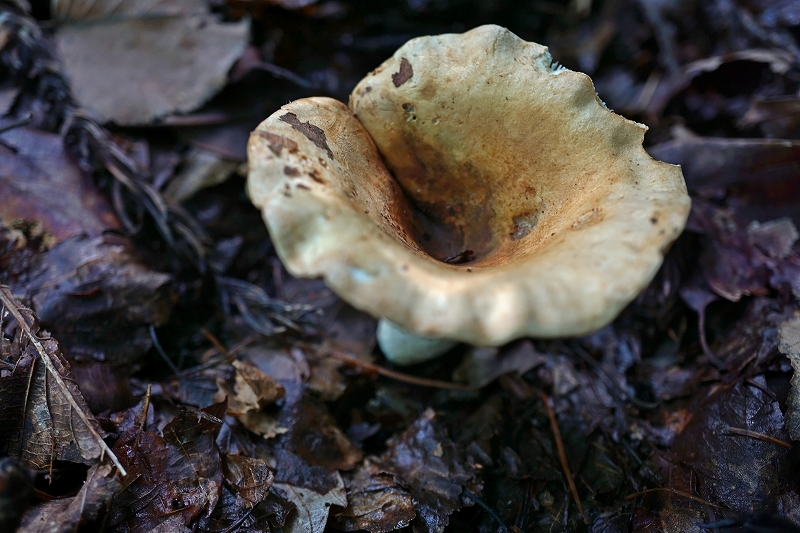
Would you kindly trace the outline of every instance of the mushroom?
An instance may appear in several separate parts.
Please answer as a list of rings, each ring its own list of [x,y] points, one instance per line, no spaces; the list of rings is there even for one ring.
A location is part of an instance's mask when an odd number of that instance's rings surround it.
[[[645,126],[616,115],[599,100],[589,77],[556,65],[545,46],[524,41],[502,27],[487,25],[463,33],[413,38],[354,88],[349,107],[331,98],[308,98],[288,103],[258,126],[249,139],[248,194],[262,214],[281,260],[293,276],[320,277],[349,304],[383,319],[377,338],[386,356],[398,363],[411,363],[448,348],[454,340],[492,347],[525,336],[547,338],[585,334],[607,325],[653,279],[667,249],[684,228],[690,204],[680,167],[654,161],[642,147]],[[422,348],[408,343],[421,336]]]

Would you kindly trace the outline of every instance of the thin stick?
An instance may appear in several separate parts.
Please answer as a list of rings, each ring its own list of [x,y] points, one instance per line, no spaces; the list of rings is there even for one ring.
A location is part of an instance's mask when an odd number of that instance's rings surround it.
[[[225,357],[223,358],[230,358],[260,338],[260,334],[253,334],[236,343],[224,352],[221,352],[217,346],[212,343],[212,347],[204,351],[200,356],[202,361],[209,361],[215,354],[219,353]]]
[[[5,124],[0,126],[0,134],[20,127],[28,125],[32,121],[32,116],[29,114],[25,116]]]
[[[149,409],[151,398],[151,384],[148,384],[147,386],[145,398],[143,408],[141,423],[141,431],[145,430],[147,419],[147,414]]]
[[[554,437],[558,453],[559,459],[571,493],[579,512],[584,520],[584,523],[588,524],[588,518],[583,509],[568,463],[560,432],[554,411],[550,405],[548,396],[542,390],[542,398]]]
[[[724,432],[729,434],[749,437],[781,446],[791,450],[792,445],[789,443],[773,437],[764,434],[742,428],[730,427],[730,426],[725,428]]]
[[[635,493],[629,495],[625,497],[626,500],[630,500],[645,494],[656,492],[668,492],[691,500],[701,504],[706,505],[720,509],[727,509],[721,506],[713,504],[701,498],[688,493],[671,488],[663,487],[661,488],[656,488],[648,489]]]
[[[166,363],[175,376],[180,380],[180,371],[174,363],[169,357],[163,349],[158,339],[155,331],[155,327],[151,324],[149,327],[150,334],[153,345],[157,352]]]
[[[335,358],[354,366],[366,369],[388,378],[407,383],[420,386],[453,390],[468,391],[473,391],[478,390],[473,387],[466,385],[445,381],[422,378],[399,372],[394,371],[377,365],[359,360],[340,352],[330,351],[330,355]]]
[[[202,327],[200,331],[206,338],[216,349],[219,353],[225,356],[228,356],[228,351],[219,339],[204,327]]]

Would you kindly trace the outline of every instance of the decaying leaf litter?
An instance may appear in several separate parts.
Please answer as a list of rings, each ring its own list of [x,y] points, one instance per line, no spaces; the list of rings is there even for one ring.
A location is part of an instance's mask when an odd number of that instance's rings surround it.
[[[0,478],[0,529],[27,531],[389,531],[405,527],[417,531],[796,531],[800,516],[795,445],[798,432],[797,368],[800,277],[797,147],[800,137],[800,6],[789,0],[654,3],[634,0],[488,3],[463,1],[351,2],[121,2],[118,13],[83,2],[28,3],[19,0],[2,2],[0,53],[4,82],[0,91],[0,279],[3,289],[0,388],[3,394]],[[342,303],[320,281],[294,279],[283,270],[239,177],[246,137],[259,121],[290,99],[325,94],[344,100],[357,81],[412,36],[467,30],[484,22],[504,25],[525,39],[547,44],[559,63],[591,74],[600,97],[617,112],[651,126],[645,144],[654,157],[681,164],[694,201],[687,230],[674,245],[655,280],[613,324],[585,338],[517,342],[497,349],[459,347],[439,360],[407,369],[390,369],[375,349],[373,320]],[[173,31],[160,46],[180,48],[180,52],[132,82],[119,49],[115,69],[94,72],[63,43],[79,31],[98,31],[112,41],[91,51],[118,50],[124,34],[102,26],[197,24],[222,38]],[[81,89],[89,85],[115,97],[110,109]],[[173,85],[189,81],[193,100]]]

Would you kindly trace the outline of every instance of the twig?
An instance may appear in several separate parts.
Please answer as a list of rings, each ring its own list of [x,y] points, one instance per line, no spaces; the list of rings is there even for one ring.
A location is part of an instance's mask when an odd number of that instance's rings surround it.
[[[116,456],[96,431],[75,399],[69,391],[69,389],[48,355],[46,350],[37,337],[30,329],[24,318],[17,308],[13,300],[6,294],[5,290],[0,290],[0,298],[8,312],[12,314],[21,329],[28,337],[38,353],[47,370],[59,386],[70,405],[75,411],[84,423],[89,432],[109,458],[117,468],[123,477],[128,474]]]
[[[744,436],[771,443],[790,449],[793,448],[791,444],[782,440],[757,432],[745,429],[727,426],[723,432],[732,435]]]
[[[32,118],[30,114],[0,126],[0,134],[1,134],[19,127],[26,126],[31,122]]]
[[[711,349],[707,341],[705,321],[705,306],[699,313],[698,323],[699,333],[699,338],[702,351],[715,367],[720,370],[725,370],[727,366]]]
[[[771,398],[775,403],[780,403],[780,401],[774,393],[765,387],[750,378],[744,380],[744,383],[748,384],[758,389]]]
[[[691,500],[701,504],[710,506],[719,509],[728,510],[727,508],[713,504],[701,498],[685,492],[676,489],[664,487],[648,489],[631,494],[625,497],[626,500],[631,500],[645,494],[656,492],[668,492]]]
[[[148,384],[147,386],[143,409],[142,417],[140,426],[142,431],[144,431],[146,426],[147,416],[150,404],[151,398],[151,384]]]
[[[221,533],[231,533],[239,528],[242,524],[253,512],[253,508],[250,509],[238,519],[230,526],[224,530],[221,531]]]
[[[601,364],[597,361],[581,346],[576,343],[572,343],[572,351],[576,353],[583,361],[599,372],[600,377],[605,379],[608,384],[621,395],[623,400],[627,399],[635,406],[644,409],[654,409],[658,407],[658,404],[644,401],[637,398],[632,394],[621,386],[606,370]]]
[[[331,351],[329,355],[351,365],[369,370],[385,377],[411,384],[426,387],[465,391],[474,391],[478,389],[471,386],[445,381],[422,378],[391,370],[371,363],[365,362],[349,356],[341,352]]]
[[[559,459],[571,493],[579,512],[584,520],[584,523],[588,524],[588,518],[583,509],[568,463],[560,432],[554,411],[550,405],[548,396],[542,390],[542,398],[554,437],[555,443],[557,448]]]
[[[224,353],[219,351],[219,348],[215,345],[203,352],[200,357],[200,360],[206,364],[217,354],[223,355],[222,359],[229,359],[240,352],[243,349],[253,343],[262,336],[259,334],[252,334],[244,339],[234,344],[230,349],[226,349]]]
[[[202,327],[200,331],[206,338],[214,347],[218,352],[224,356],[228,356],[229,354],[228,350],[225,347],[220,340],[204,327]]]
[[[498,523],[500,527],[500,531],[504,533],[509,533],[509,529],[507,528],[502,520],[496,512],[485,502],[479,497],[475,494],[469,490],[465,488],[463,490],[463,494],[472,501],[482,508],[493,520]]]
[[[149,327],[150,336],[153,343],[154,347],[159,354],[180,381],[180,371],[173,361],[171,360],[163,349],[158,339],[155,331],[155,327],[151,324]]]

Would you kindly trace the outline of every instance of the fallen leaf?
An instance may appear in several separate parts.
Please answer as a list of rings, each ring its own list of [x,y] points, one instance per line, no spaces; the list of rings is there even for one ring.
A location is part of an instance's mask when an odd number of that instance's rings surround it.
[[[201,518],[198,524],[198,531],[217,532],[238,527],[238,531],[253,532],[271,531],[273,527],[282,527],[284,520],[281,516],[286,508],[293,509],[292,505],[270,491],[271,486],[274,478],[265,461],[260,459],[231,455],[225,455],[222,462],[224,481],[220,498],[211,516]]]
[[[272,404],[285,395],[285,390],[277,382],[254,365],[245,361],[234,360],[232,364],[236,370],[234,390],[235,390],[234,403],[229,404],[229,409],[238,412],[243,412],[262,409]]]
[[[281,425],[290,429],[282,438],[282,445],[307,464],[332,471],[352,469],[362,459],[363,453],[351,443],[337,425],[324,403],[306,394],[300,401],[288,408],[280,419]],[[281,472],[281,480],[285,479],[285,473]]]
[[[531,342],[526,340],[511,345],[503,349],[495,348],[485,348],[473,347],[469,350],[459,366],[453,372],[453,380],[471,385],[477,388],[484,387],[500,376],[509,373],[515,373],[520,376],[537,366],[541,365],[546,361],[546,357],[537,351]]]
[[[754,97],[750,107],[738,123],[739,127],[743,129],[758,125],[768,137],[779,138],[788,136],[800,126],[800,97],[792,96],[788,97],[778,97],[766,98]]]
[[[167,201],[178,203],[184,202],[193,196],[200,190],[218,185],[225,182],[236,170],[239,165],[238,162],[225,159],[210,151],[199,148],[192,148],[185,157],[180,171],[171,178],[164,192],[164,196]]]
[[[137,259],[129,240],[113,235],[93,237],[78,235],[63,242],[32,260],[26,282],[18,288],[28,294],[40,319],[64,344],[72,358],[128,364],[138,359],[152,347],[151,327],[163,325],[169,318],[176,299],[172,275],[151,270]]]
[[[122,228],[107,200],[92,183],[90,178],[79,170],[64,150],[61,136],[41,131],[31,127],[21,127],[3,133],[0,145],[0,199],[0,217],[10,222],[19,219],[40,222],[51,237],[51,245],[81,234],[97,237],[107,230]]]
[[[228,397],[229,412],[235,415],[247,429],[266,438],[272,438],[287,431],[276,418],[277,411],[271,413],[264,410],[285,395],[285,389],[267,374],[251,363],[236,360],[232,363],[235,370],[233,390],[225,379],[217,379],[218,392],[215,397],[216,401],[221,401],[224,397]]]
[[[766,296],[770,289],[798,293],[800,289],[800,257],[793,249],[797,231],[790,220],[780,219],[762,224],[756,223],[746,227],[737,212],[729,209],[723,209],[700,199],[694,199],[687,228],[710,237],[701,254],[701,262],[703,266],[703,275],[710,288],[717,294],[730,301],[738,301],[745,295]]]
[[[800,440],[800,317],[797,316],[785,322],[779,327],[778,334],[779,343],[778,347],[781,353],[785,354],[789,359],[794,371],[791,381],[791,388],[789,396],[787,400],[787,413],[786,418],[788,430],[791,437],[795,441]]]
[[[782,218],[762,223],[754,220],[747,226],[747,233],[751,244],[757,246],[769,256],[775,259],[785,259],[791,254],[794,245],[800,236],[792,220],[788,218]]]
[[[144,533],[156,529],[160,531],[187,531],[191,523],[201,516],[210,516],[219,498],[223,479],[220,455],[215,440],[221,426],[220,416],[224,416],[225,402],[208,407],[201,411],[185,408],[163,428],[163,436],[135,427],[113,447],[122,458],[130,474],[124,478],[122,488],[112,502],[107,522],[116,531],[127,533]]]
[[[718,386],[705,397],[697,398],[692,408],[693,416],[685,428],[674,440],[672,450],[681,463],[691,469],[689,485],[698,487],[699,496],[708,501],[717,503],[739,512],[749,511],[755,498],[762,494],[779,495],[787,490],[787,481],[792,475],[784,416],[779,402],[763,390],[768,390],[764,376],[758,376],[750,379],[753,384],[741,382]]]
[[[16,531],[24,513],[27,511],[34,488],[35,474],[27,465],[16,459],[9,457],[0,458],[0,531]]]
[[[178,15],[190,13],[204,13],[207,9],[205,0],[152,0],[145,2],[138,0],[51,0],[51,13],[54,19],[60,22],[69,21],[88,21],[115,17],[120,18],[144,16],[150,13],[156,13],[164,15]]]
[[[89,409],[70,373],[70,367],[62,356],[57,341],[39,329],[38,322],[33,312],[25,308],[13,296],[7,287],[0,286],[0,326],[9,315],[16,321],[16,330],[10,344],[13,370],[10,374],[0,377],[0,395],[3,399],[0,409],[0,425],[4,430],[0,435],[0,449],[3,453],[20,458],[35,468],[43,469],[50,467],[55,459],[94,465],[104,454],[108,456],[124,476],[125,470],[103,440],[105,435]],[[0,336],[4,336],[2,327]]]
[[[249,20],[225,24],[207,10],[206,2],[184,0],[178,5],[172,2],[141,0],[125,0],[124,17],[110,7],[121,3],[109,0],[99,3],[104,7],[85,11],[95,20],[80,20],[60,26],[56,33],[56,45],[63,60],[74,96],[80,105],[98,114],[104,121],[124,125],[144,125],[171,113],[184,113],[197,108],[217,92],[227,81],[227,72],[244,50],[249,38]],[[81,10],[77,8],[64,10],[72,21]]]
[[[2,134],[2,140],[15,152],[0,144],[0,219],[41,227],[42,247],[29,257],[21,250],[23,260],[5,266],[0,259],[0,282],[8,267],[12,274],[7,281],[15,292],[28,295],[40,321],[63,345],[73,360],[80,358],[130,363],[149,350],[152,343],[148,326],[159,326],[167,321],[174,302],[172,276],[153,270],[142,263],[129,239],[106,232],[122,228],[109,202],[64,151],[61,136],[22,126]]]
[[[409,492],[399,484],[394,473],[367,458],[353,472],[345,474],[344,478],[347,490],[348,507],[334,516],[333,521],[337,528],[346,531],[366,530],[372,533],[386,533],[408,526],[415,517],[414,501]]]
[[[288,500],[296,505],[296,510],[288,519],[285,527],[286,533],[323,533],[332,505],[347,507],[346,493],[343,480],[339,474],[335,472],[334,476],[337,480],[337,484],[331,488],[327,492],[321,493],[311,489],[285,483],[278,483],[274,485],[283,492]]]
[[[418,515],[414,522],[415,531],[441,532],[449,522],[450,515],[462,507],[461,494],[464,488],[474,475],[442,428],[435,422],[436,414],[432,409],[428,409],[403,433],[392,438],[387,443],[389,448],[378,460],[392,467],[407,486],[416,503],[414,508]]]
[[[223,457],[223,470],[225,482],[232,488],[236,495],[238,503],[245,509],[250,509],[265,499],[274,480],[274,476],[267,466],[265,460],[240,456],[228,456]]]
[[[76,530],[81,524],[95,520],[113,496],[119,489],[120,483],[112,466],[107,464],[94,465],[88,472],[85,483],[75,497],[52,500],[33,508],[24,516],[19,533],[64,533]]]
[[[666,142],[648,148],[647,151],[655,158],[669,163],[681,165],[687,185],[690,189],[714,186],[727,186],[748,181],[767,183],[772,183],[790,179],[797,179],[800,175],[796,163],[800,155],[800,141],[771,139],[735,139],[704,137],[697,137]]]

